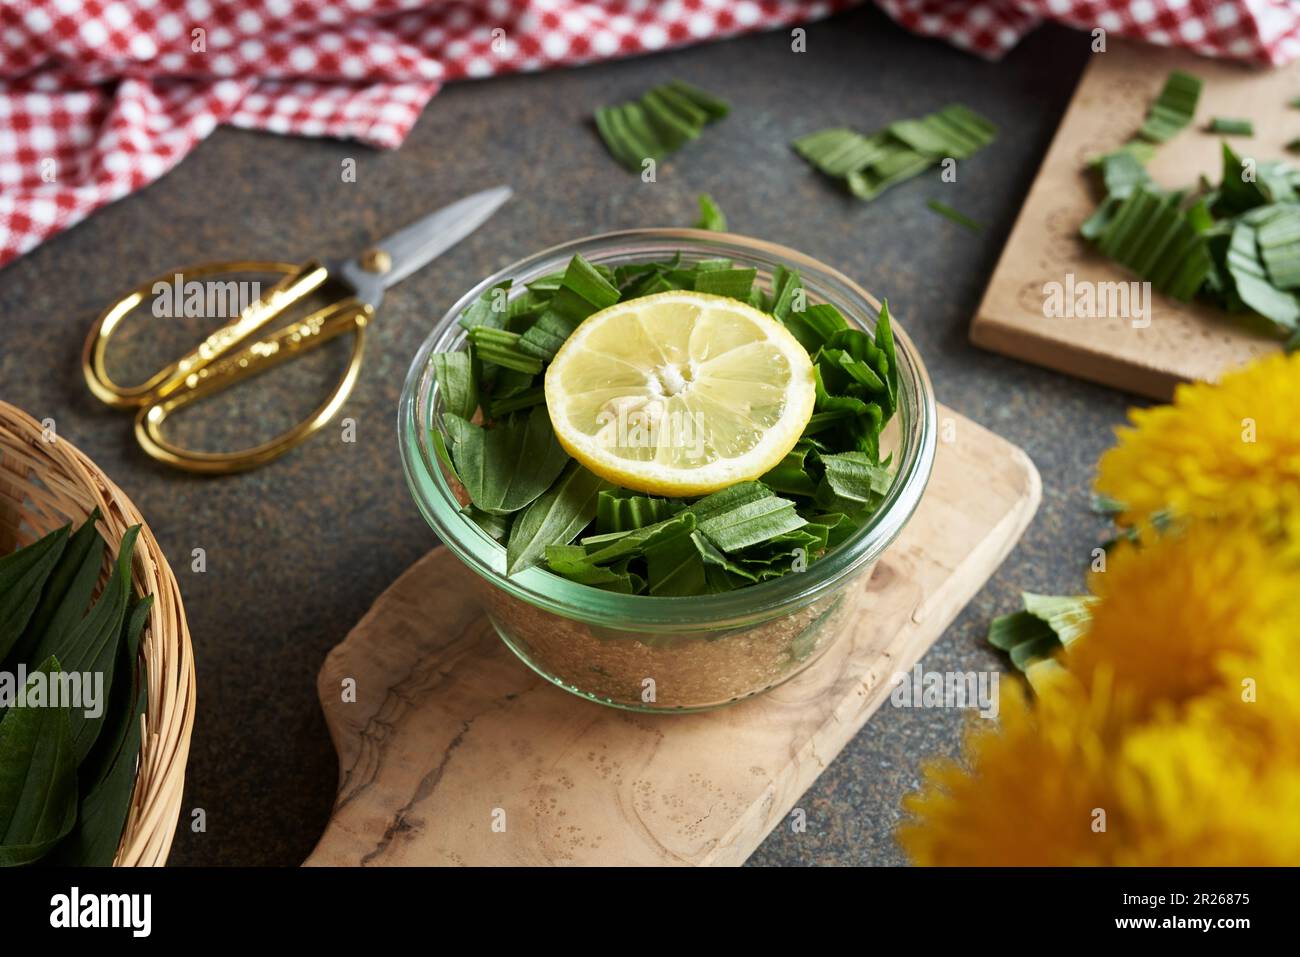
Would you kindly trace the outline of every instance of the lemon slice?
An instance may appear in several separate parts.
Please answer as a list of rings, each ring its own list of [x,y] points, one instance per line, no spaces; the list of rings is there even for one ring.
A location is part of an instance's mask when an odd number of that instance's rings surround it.
[[[813,411],[815,399],[814,371],[808,353],[779,321],[734,299],[689,291],[669,291],[616,304],[587,317],[561,347],[545,373],[545,399],[555,434],[566,451],[591,471],[627,489],[666,496],[699,496],[761,475],[777,465],[798,440]]]

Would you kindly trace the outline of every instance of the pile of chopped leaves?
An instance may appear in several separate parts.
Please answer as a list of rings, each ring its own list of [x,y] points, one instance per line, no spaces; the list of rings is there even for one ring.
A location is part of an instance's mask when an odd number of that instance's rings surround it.
[[[596,127],[609,152],[621,165],[632,171],[640,171],[645,160],[661,160],[699,136],[704,127],[725,117],[731,108],[725,101],[684,81],[674,80],[653,88],[636,101],[599,108],[595,113]]]
[[[921,118],[899,120],[869,136],[846,128],[834,128],[817,131],[793,141],[794,149],[819,171],[843,183],[854,196],[865,200],[873,199],[889,187],[914,177],[947,159],[964,160],[993,141],[997,131],[994,124],[962,104],[953,104]]]
[[[1145,167],[1155,147],[1192,122],[1201,82],[1188,74],[1173,73],[1135,140],[1095,160],[1106,193],[1098,208],[1083,224],[1080,231],[1099,251],[1160,291],[1183,302],[1198,298],[1233,313],[1253,313],[1269,321],[1280,336],[1289,336],[1288,349],[1300,343],[1300,170],[1283,161],[1259,161],[1238,154],[1227,142],[1222,143],[1222,176],[1217,187],[1203,178],[1195,187],[1170,190],[1155,184]]]
[[[508,574],[538,564],[570,580],[615,592],[671,596],[724,592],[801,570],[851,535],[878,507],[891,482],[890,460],[881,456],[879,435],[898,405],[898,369],[887,304],[882,308],[874,336],[850,324],[832,304],[809,304],[798,272],[778,267],[767,290],[755,283],[756,272],[725,259],[685,260],[680,253],[671,259],[605,267],[574,256],[565,271],[534,280],[512,297],[510,280],[490,289],[461,314],[469,348],[433,356],[445,432],[435,428],[431,436],[444,467],[462,484],[470,501],[463,513],[505,548]],[[816,378],[816,407],[798,443],[779,465],[765,475],[696,499],[669,499],[617,488],[569,457],[555,438],[544,402],[543,369],[582,320],[615,303],[670,290],[691,290],[731,297],[766,312],[785,325],[812,357]]]
[[[70,524],[0,559],[0,769],[0,866],[38,862],[108,866],[116,853],[130,805],[147,694],[146,674],[137,659],[140,639],[153,599],[131,594],[131,561],[139,526],[127,530],[107,584],[92,602],[107,547],[95,527],[96,512],[73,534]],[[76,676],[82,688],[82,702],[54,701],[53,686],[75,687],[58,676]],[[90,708],[84,676],[103,675],[102,701]]]

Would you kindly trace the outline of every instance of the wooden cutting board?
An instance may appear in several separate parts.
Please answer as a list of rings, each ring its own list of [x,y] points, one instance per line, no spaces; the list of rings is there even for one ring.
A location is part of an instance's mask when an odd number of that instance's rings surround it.
[[[1078,235],[1078,227],[1096,207],[1099,197],[1095,174],[1085,169],[1088,158],[1119,146],[1137,130],[1171,69],[1182,69],[1204,78],[1204,85],[1193,124],[1158,149],[1148,168],[1157,182],[1168,187],[1192,186],[1201,172],[1217,183],[1221,177],[1221,137],[1203,131],[1213,116],[1253,119],[1254,137],[1226,137],[1237,153],[1263,161],[1289,158],[1285,145],[1300,135],[1300,111],[1286,105],[1300,93],[1300,63],[1271,71],[1197,57],[1189,53],[1111,39],[1106,53],[1094,53],[1017,220],[971,328],[971,339],[982,347],[1077,376],[1166,401],[1178,382],[1218,378],[1222,373],[1281,345],[1213,307],[1186,304],[1152,293],[1150,324],[1140,329],[1128,318],[1047,318],[1044,313],[1045,283],[1065,283],[1066,274],[1093,282],[1130,281],[1133,277],[1088,249]]]
[[[445,547],[433,550],[401,576],[324,662],[317,687],[340,763],[339,793],[331,820],[306,865],[739,865],[788,813],[810,784],[888,696],[892,674],[909,670],[1002,561],[1032,518],[1042,494],[1038,473],[1022,450],[958,415],[940,409],[950,442],[940,442],[933,478],[913,519],[870,576],[857,624],[804,673],[764,695],[714,712],[641,716],[586,702],[544,681],[514,657],[468,597],[468,571]],[[356,702],[343,703],[340,689],[349,677],[356,682]]]

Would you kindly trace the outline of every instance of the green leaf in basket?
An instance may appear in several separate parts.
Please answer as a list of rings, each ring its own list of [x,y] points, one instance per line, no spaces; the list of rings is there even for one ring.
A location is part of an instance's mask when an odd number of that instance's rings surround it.
[[[432,360],[437,385],[442,397],[444,409],[466,419],[472,419],[479,405],[478,386],[478,377],[469,353],[464,351],[436,352]],[[487,325],[478,328],[491,329]]]
[[[575,461],[571,461],[555,483],[518,515],[511,528],[507,548],[507,574],[512,574],[536,563],[545,554],[547,546],[570,544],[596,516],[598,496],[611,485]]]
[[[71,528],[70,524],[49,533],[38,540],[0,559],[0,661],[5,660],[26,629],[41,600],[42,591],[47,580],[54,571],[67,545]]]
[[[153,595],[135,601],[124,625],[116,680],[109,699],[106,725],[95,747],[78,772],[81,794],[77,821],[71,833],[58,847],[54,857],[59,864],[87,866],[109,866],[115,855],[128,814],[135,783],[137,762],[141,741],[141,717],[147,706],[148,693],[147,674],[143,663],[137,665],[141,634],[153,603]]]
[[[77,814],[77,788],[76,761],[68,707],[28,706],[9,708],[0,722],[0,867],[29,864],[45,856],[72,828]],[[29,678],[28,689],[62,669],[57,659],[49,658]]]
[[[104,779],[130,733],[132,724],[138,723],[138,712],[133,706],[141,689],[142,668],[137,668],[141,636],[154,601],[153,595],[133,599],[124,623],[118,647],[118,658],[115,669],[115,678],[105,706],[105,722],[95,746],[80,765],[78,773],[83,791]]]
[[[67,838],[59,844],[54,856],[57,864],[81,866],[110,866],[115,856],[127,819],[134,790],[141,739],[140,716],[145,712],[148,696],[147,687],[141,687],[131,710],[128,734],[102,779],[79,800],[77,823]]]
[[[1159,95],[1151,107],[1138,135],[1154,143],[1163,143],[1190,124],[1194,116],[1202,86],[1201,78],[1185,72],[1174,70],[1169,74]]]
[[[101,594],[88,614],[64,634],[45,634],[36,649],[35,660],[57,659],[68,672],[102,676],[104,694],[111,694],[118,657],[118,649],[131,595],[131,570],[134,547],[141,526],[137,525],[128,529],[122,539],[112,573]],[[70,709],[68,718],[75,761],[79,766],[90,752],[105,723],[106,711],[89,718],[84,708]]]
[[[461,481],[475,506],[482,510],[499,515],[509,514],[525,507],[549,488],[570,460],[554,435],[546,409],[539,405],[496,423],[492,429],[484,429],[450,413],[443,416],[453,439],[451,454]]]
[[[19,663],[34,665],[33,656],[40,641],[48,635],[52,639],[64,635],[81,620],[89,606],[101,569],[106,545],[95,527],[101,513],[96,508],[78,530],[73,534],[45,586],[39,603],[22,636],[10,651],[10,660],[15,666]]]

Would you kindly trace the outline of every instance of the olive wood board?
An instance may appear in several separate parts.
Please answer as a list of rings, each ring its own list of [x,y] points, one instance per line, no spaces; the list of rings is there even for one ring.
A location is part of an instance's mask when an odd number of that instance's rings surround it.
[[[888,695],[893,674],[909,671],[1004,559],[1032,518],[1042,494],[1038,472],[1023,450],[941,407],[945,438],[938,448],[933,476],[915,515],[868,577],[855,623],[806,671],[765,694],[704,714],[635,714],[591,703],[554,686],[514,658],[469,596],[468,571],[446,548],[435,549],[406,571],[327,657],[318,677],[318,694],[340,761],[338,796],[328,826],[306,865],[738,865],[746,859]],[[355,678],[355,701],[344,703],[341,688]]]
[[[1152,291],[1148,317],[1113,315],[1097,318],[1049,318],[1045,313],[1045,283],[1066,284],[1066,275],[1093,283],[1128,282],[1136,278],[1089,248],[1077,233],[1080,225],[1096,207],[1102,193],[1096,172],[1087,168],[1088,159],[1118,146],[1135,134],[1171,69],[1182,69],[1205,80],[1193,123],[1157,149],[1147,168],[1157,183],[1170,188],[1192,187],[1202,172],[1218,184],[1222,171],[1221,141],[1226,140],[1239,155],[1263,161],[1294,158],[1284,146],[1300,134],[1300,111],[1287,105],[1300,91],[1300,63],[1272,71],[1111,38],[1104,53],[1093,54],[1014,226],[971,327],[971,340],[982,348],[1159,400],[1168,400],[1179,382],[1216,379],[1228,370],[1281,347],[1278,338],[1208,304],[1182,303]],[[1255,136],[1222,136],[1205,132],[1213,116],[1252,119]]]

